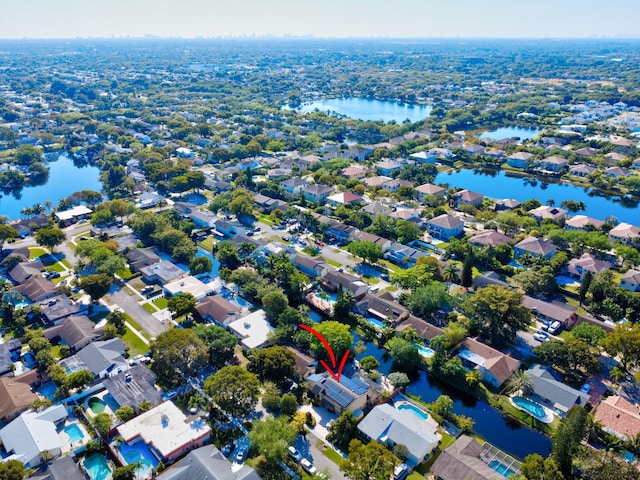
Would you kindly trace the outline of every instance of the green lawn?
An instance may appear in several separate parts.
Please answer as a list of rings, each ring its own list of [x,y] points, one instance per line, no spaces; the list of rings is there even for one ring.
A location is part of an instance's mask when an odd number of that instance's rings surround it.
[[[61,259],[60,262],[68,269],[73,269],[73,267],[70,262],[65,259]]]
[[[44,249],[40,247],[29,247],[30,256],[30,260],[40,256],[48,254],[48,252]]]
[[[168,304],[168,300],[164,297],[161,297],[152,301],[159,309],[163,309],[167,308]]]
[[[134,356],[139,354],[143,354],[149,350],[149,346],[143,342],[140,338],[127,328],[126,333],[122,336],[122,340],[128,349],[129,356]]]
[[[126,281],[129,279],[133,276],[133,274],[128,267],[124,269],[117,272],[116,273],[122,280]]]
[[[322,451],[325,456],[338,465],[342,463],[344,459],[332,448],[320,441],[316,445],[317,448]]]
[[[158,310],[153,304],[147,303],[143,303],[142,306],[144,309],[153,314],[154,313],[158,311]]]
[[[209,236],[206,238],[197,245],[201,246],[204,249],[211,253],[216,242],[215,238],[213,236]]]
[[[343,265],[340,263],[335,261],[329,260],[323,257],[323,258],[328,264],[333,266],[337,268],[341,267]]]
[[[63,265],[59,262],[58,262],[49,266],[49,269],[55,271],[55,272],[59,272],[61,273],[66,271],[66,270]]]

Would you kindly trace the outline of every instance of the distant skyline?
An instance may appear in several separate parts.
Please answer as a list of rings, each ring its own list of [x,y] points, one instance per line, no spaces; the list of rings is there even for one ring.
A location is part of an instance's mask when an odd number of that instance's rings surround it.
[[[636,0],[315,0],[103,0],[0,0],[0,38],[144,37],[148,36],[195,38],[201,37],[275,36],[426,38],[640,38],[640,1]]]

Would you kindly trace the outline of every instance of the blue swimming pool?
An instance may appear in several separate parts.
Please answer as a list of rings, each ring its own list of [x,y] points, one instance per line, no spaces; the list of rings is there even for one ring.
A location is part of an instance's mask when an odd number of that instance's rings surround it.
[[[371,325],[375,328],[381,330],[385,328],[386,324],[383,322],[375,318],[371,317],[367,317],[366,319],[367,323]]]
[[[488,465],[494,470],[505,477],[508,478],[511,476],[516,474],[516,472],[500,462],[501,461],[495,460],[491,460]]]
[[[403,402],[396,405],[397,410],[402,411],[408,411],[410,412],[419,418],[426,421],[429,417],[428,413],[414,405],[406,402]]]
[[[516,396],[512,398],[513,403],[517,406],[529,413],[536,418],[541,419],[546,416],[546,412],[544,408],[540,405],[530,400],[523,397]]]
[[[80,441],[84,438],[84,434],[80,428],[77,424],[70,424],[65,426],[63,430],[68,435],[69,439],[72,444]]]
[[[37,393],[47,398],[47,399],[54,400],[55,398],[55,393],[57,389],[57,386],[52,382],[48,382],[43,385],[39,388],[37,389]]]
[[[419,354],[424,357],[426,358],[430,358],[434,356],[436,352],[432,349],[423,345],[417,344],[415,344]]]
[[[328,292],[322,291],[323,292],[318,292],[314,294],[314,298],[315,297],[320,300],[331,303],[335,303],[337,300],[337,294],[332,292]]]
[[[84,459],[84,466],[92,480],[106,480],[110,475],[112,471],[107,462],[104,456],[98,454],[94,454]]]
[[[140,462],[142,466],[138,471],[139,477],[150,477],[152,469],[156,467],[159,463],[158,459],[151,450],[151,447],[142,441],[139,441],[130,445],[124,442],[119,446],[121,456],[128,465]]]

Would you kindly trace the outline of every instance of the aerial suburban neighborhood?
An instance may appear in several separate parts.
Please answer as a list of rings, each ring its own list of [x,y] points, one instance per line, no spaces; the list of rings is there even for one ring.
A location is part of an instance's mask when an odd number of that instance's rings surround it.
[[[0,42],[0,478],[66,479],[331,479],[375,480],[640,479],[636,456],[640,455],[640,99],[637,43],[619,41],[539,42],[531,49],[517,42],[411,44],[301,39],[286,41],[95,40]],[[386,117],[389,106],[401,111]]]

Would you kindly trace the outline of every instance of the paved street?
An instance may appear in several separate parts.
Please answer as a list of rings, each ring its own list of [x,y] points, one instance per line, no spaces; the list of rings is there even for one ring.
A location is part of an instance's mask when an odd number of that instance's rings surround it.
[[[138,303],[136,295],[131,296],[124,290],[128,287],[124,287],[109,296],[113,302],[125,312],[129,314],[140,326],[145,331],[149,333],[152,337],[156,337],[161,333],[168,329],[170,325],[168,322],[163,323],[152,314],[146,310]]]

